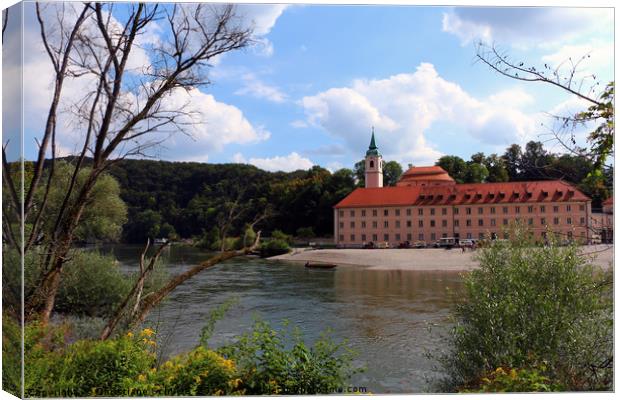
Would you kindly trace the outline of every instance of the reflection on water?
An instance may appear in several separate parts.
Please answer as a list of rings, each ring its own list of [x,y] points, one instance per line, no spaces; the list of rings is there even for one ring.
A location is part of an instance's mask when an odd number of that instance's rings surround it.
[[[446,329],[450,297],[449,291],[458,292],[462,286],[460,274],[452,272],[385,271],[353,266],[341,266],[334,270],[308,270],[301,265],[244,258],[226,262],[205,271],[177,289],[164,304],[150,315],[149,322],[157,328],[167,355],[188,350],[197,344],[201,329],[210,311],[232,297],[237,297],[239,301],[218,324],[209,344],[216,346],[224,344],[251,327],[255,318],[260,317],[278,326],[285,319],[301,327],[308,341],[312,341],[329,328],[337,340],[345,339],[359,352],[357,360],[366,366],[366,371],[353,379],[351,385],[364,386],[374,393],[403,393],[420,392],[426,389],[425,376],[430,376],[432,364],[423,354],[441,346],[437,333]],[[195,249],[173,246],[165,255],[167,266],[172,274],[176,274],[206,258],[206,254]],[[111,249],[126,270],[136,269],[140,247],[117,246]],[[431,323],[439,325],[431,334],[428,328]]]

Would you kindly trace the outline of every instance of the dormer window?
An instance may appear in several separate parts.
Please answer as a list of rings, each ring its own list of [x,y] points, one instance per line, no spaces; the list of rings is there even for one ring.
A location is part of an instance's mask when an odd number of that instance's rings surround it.
[[[455,194],[451,194],[449,197],[449,200],[454,200],[456,199],[456,195]]]
[[[494,193],[489,193],[488,195],[490,199],[494,199],[495,195]]]
[[[572,190],[568,190],[567,194],[568,194],[569,197],[574,195],[574,191]]]
[[[532,192],[526,192],[526,196],[527,198],[531,198],[532,196]]]
[[[517,191],[513,191],[512,196],[515,197],[519,197],[519,192]]]
[[[482,198],[482,194],[478,193],[476,195],[476,199],[481,199]]]
[[[548,192],[546,191],[542,191],[542,193],[543,197],[547,197],[548,196]]]
[[[471,195],[469,194],[465,194],[464,197],[467,201],[468,200],[471,198]]]
[[[423,194],[419,196],[419,198],[420,200],[424,200],[425,198],[425,194],[424,196]]]

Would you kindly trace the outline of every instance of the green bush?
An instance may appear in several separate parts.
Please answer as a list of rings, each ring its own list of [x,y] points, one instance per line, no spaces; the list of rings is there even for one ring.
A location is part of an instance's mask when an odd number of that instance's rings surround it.
[[[128,381],[127,392],[131,396],[168,396],[173,395],[196,396],[242,394],[241,381],[238,377],[234,362],[226,359],[212,350],[200,346],[187,353],[179,355],[165,362],[157,369],[153,368],[144,374],[140,374],[134,381]]]
[[[297,229],[296,234],[297,238],[307,239],[315,237],[315,233],[312,227],[302,227]]]
[[[271,239],[261,243],[258,249],[261,257],[269,257],[289,253],[290,249],[289,243],[281,239]]]
[[[495,370],[484,375],[476,385],[461,389],[460,392],[465,393],[469,393],[478,392],[482,393],[501,392],[552,392],[565,390],[565,387],[560,384],[552,382],[550,378],[545,375],[547,370],[545,365],[540,365],[529,368],[515,369],[499,367]]]
[[[438,358],[448,378],[441,382],[444,390],[453,390],[476,381],[487,372],[501,366],[512,368],[528,368],[536,364],[548,364],[547,376],[570,390],[610,390],[612,381],[613,329],[611,272],[604,273],[590,265],[575,246],[560,247],[551,237],[550,246],[536,247],[526,239],[527,233],[517,229],[511,241],[495,241],[487,248],[479,250],[478,257],[481,267],[465,277],[465,292],[454,308],[455,324],[448,339],[449,351]]]
[[[346,386],[347,380],[358,371],[352,368],[352,361],[354,354],[344,343],[335,343],[324,335],[310,347],[305,344],[298,328],[291,330],[286,325],[285,330],[278,332],[272,329],[268,323],[259,321],[255,325],[253,331],[240,337],[238,341],[219,350],[224,356],[235,361],[245,394],[251,395],[256,394],[328,394]]]
[[[55,307],[56,311],[75,315],[98,316],[107,316],[111,314],[119,303],[123,300],[131,288],[131,281],[122,273],[116,260],[111,256],[103,255],[93,251],[75,251],[73,256],[64,267],[61,284],[57,297]]]
[[[291,235],[288,235],[281,231],[276,229],[277,230],[272,231],[271,238],[271,239],[285,242],[290,245],[292,243],[292,239],[293,239]]]

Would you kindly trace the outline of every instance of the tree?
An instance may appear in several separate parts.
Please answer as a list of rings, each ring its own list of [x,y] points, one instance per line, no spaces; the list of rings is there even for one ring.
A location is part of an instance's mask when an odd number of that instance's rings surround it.
[[[364,159],[355,163],[354,167],[356,182],[357,180],[357,186],[360,187],[365,187],[365,161]]]
[[[28,293],[25,306],[27,318],[39,317],[44,324],[50,320],[64,265],[76,237],[76,230],[92,197],[96,183],[115,159],[144,154],[151,148],[165,140],[153,133],[172,128],[186,133],[185,125],[193,121],[191,112],[177,105],[170,106],[164,99],[180,90],[189,90],[210,83],[206,75],[209,63],[216,56],[245,47],[250,42],[251,30],[240,25],[233,6],[180,5],[136,4],[120,5],[126,8],[118,11],[115,4],[95,3],[42,6],[37,2],[36,9],[41,39],[54,72],[53,93],[31,180],[26,188],[23,204],[17,194],[17,184],[11,178],[3,180],[4,189],[9,191],[12,206],[6,208],[20,225],[28,222],[33,227],[24,245],[27,252],[40,236],[42,221],[55,220],[51,236],[43,245],[42,275],[33,293]],[[52,179],[43,180],[45,156],[51,154],[49,177],[54,176],[57,140],[56,126],[59,108],[67,105],[74,113],[73,120],[82,130],[83,141],[79,155],[75,159],[67,191],[55,216],[47,208]],[[163,31],[159,41],[143,48],[148,51],[150,59],[138,76],[132,74],[129,61],[138,48],[137,40],[155,25]],[[64,104],[63,88],[67,80],[80,80],[85,83],[83,97],[75,104]],[[79,179],[87,154],[93,159],[90,168],[83,181]],[[3,233],[15,239],[14,226],[5,223]],[[4,144],[3,149],[3,168],[11,176]],[[39,201],[34,197],[43,188],[43,195]]]
[[[482,164],[477,163],[473,162],[467,162],[467,169],[465,179],[465,183],[481,183],[485,181],[489,173],[486,167]]]
[[[488,182],[507,182],[510,180],[509,177],[508,171],[507,171],[504,159],[500,157],[496,154],[492,154],[484,159],[484,164],[488,171],[488,176],[486,180]]]
[[[384,186],[396,186],[396,184],[400,178],[403,172],[403,170],[401,166],[398,162],[394,161],[390,161],[384,164],[383,169],[383,180]]]
[[[502,158],[504,160],[510,181],[516,181],[520,180],[521,176],[522,169],[521,165],[522,151],[521,147],[517,144],[513,144],[507,148]]]
[[[442,157],[434,164],[441,167],[458,183],[463,183],[466,181],[467,169],[468,168],[466,163],[461,157],[447,155]]]
[[[613,155],[613,138],[615,130],[614,121],[614,81],[610,82],[602,89],[595,75],[581,76],[580,65],[583,61],[589,59],[591,54],[586,54],[576,60],[569,58],[555,68],[545,63],[544,66],[531,66],[522,61],[515,60],[507,53],[498,49],[495,45],[488,45],[481,42],[477,45],[476,58],[496,72],[504,76],[524,82],[539,82],[547,84],[573,95],[589,104],[587,109],[574,115],[556,115],[552,116],[556,124],[551,129],[551,136],[570,153],[590,159],[594,165],[593,173],[601,177],[608,158]],[[588,126],[592,124],[596,125],[595,129],[589,133],[587,138],[590,148],[586,149],[579,147],[576,142],[575,129],[580,126]]]

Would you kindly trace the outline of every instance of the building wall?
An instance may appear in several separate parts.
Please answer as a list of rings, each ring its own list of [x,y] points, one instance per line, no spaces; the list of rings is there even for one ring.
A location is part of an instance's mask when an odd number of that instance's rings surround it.
[[[335,240],[338,245],[346,247],[357,247],[371,241],[376,243],[387,242],[393,247],[404,241],[414,242],[422,240],[428,243],[436,241],[443,237],[451,237],[479,239],[494,234],[499,238],[504,238],[503,228],[518,219],[532,230],[536,238],[542,238],[547,229],[568,238],[573,238],[582,242],[589,242],[590,202],[572,202],[546,203],[529,203],[489,205],[427,206],[394,206],[335,209]]]

